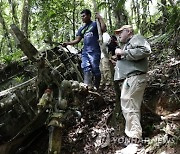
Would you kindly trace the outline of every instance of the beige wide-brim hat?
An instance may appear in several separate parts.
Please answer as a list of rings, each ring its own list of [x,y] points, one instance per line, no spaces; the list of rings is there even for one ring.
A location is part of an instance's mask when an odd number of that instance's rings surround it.
[[[115,34],[118,34],[125,29],[127,29],[133,31],[133,27],[130,25],[123,25],[122,27],[114,31]]]

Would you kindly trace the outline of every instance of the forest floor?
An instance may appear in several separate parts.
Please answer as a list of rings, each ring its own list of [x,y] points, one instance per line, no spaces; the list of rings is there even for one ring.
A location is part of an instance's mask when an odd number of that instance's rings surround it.
[[[172,56],[169,58],[163,58],[160,56],[153,55],[155,56],[150,59],[151,67],[149,72],[149,79],[147,87],[145,92],[144,99],[142,106],[141,116],[141,122],[143,130],[143,146],[146,154],[180,154],[180,96],[180,91],[179,66],[180,62]],[[115,105],[115,93],[112,87],[110,87],[100,91],[100,94],[104,100],[100,102],[95,97],[90,95],[86,99],[81,102],[81,109],[80,111],[82,115],[80,119],[75,118],[75,120],[69,120],[63,132],[61,154],[110,154],[115,153],[115,151],[123,148],[120,138],[121,136],[116,133],[118,131],[108,124]],[[48,141],[48,131],[45,127],[41,132],[38,137],[23,153],[30,154],[43,154],[47,153]],[[117,130],[122,132],[124,130]]]

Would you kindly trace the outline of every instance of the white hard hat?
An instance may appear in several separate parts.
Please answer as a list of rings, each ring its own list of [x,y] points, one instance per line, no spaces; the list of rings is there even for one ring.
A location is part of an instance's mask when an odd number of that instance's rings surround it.
[[[110,43],[111,39],[110,35],[106,32],[102,34],[104,35],[102,36],[103,38],[103,42],[106,46],[107,45]]]

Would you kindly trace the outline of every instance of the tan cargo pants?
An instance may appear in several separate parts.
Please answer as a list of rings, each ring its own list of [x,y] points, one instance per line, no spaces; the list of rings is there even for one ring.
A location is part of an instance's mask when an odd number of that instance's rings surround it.
[[[121,106],[123,114],[124,117],[126,122],[125,125],[125,133],[128,137],[135,138],[141,138],[142,136],[142,128],[140,122],[140,111],[141,105],[143,98],[143,96],[147,81],[147,77],[146,74],[141,74],[143,75],[138,75],[127,78],[123,81],[121,92]]]
[[[108,86],[112,85],[111,72],[109,64],[109,59],[105,57],[104,56],[101,60],[100,65],[100,69],[102,74],[101,75],[101,83],[99,84]]]

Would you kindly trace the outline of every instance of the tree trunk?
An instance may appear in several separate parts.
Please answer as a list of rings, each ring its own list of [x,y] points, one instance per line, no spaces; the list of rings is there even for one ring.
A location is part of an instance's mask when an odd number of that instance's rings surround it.
[[[49,21],[46,21],[46,22],[45,26],[44,24],[47,35],[46,41],[50,43],[49,44],[52,48],[53,44],[52,41],[53,43],[52,37],[52,33],[49,27]]]
[[[23,8],[22,13],[21,25],[21,29],[25,36],[28,38],[28,27],[29,19],[30,5],[31,0],[24,0]]]
[[[138,1],[139,0],[136,0],[135,5],[135,7],[137,15],[137,24],[138,30],[140,27],[141,22],[140,11],[140,5]]]
[[[8,47],[10,51],[10,52],[14,52],[12,50],[12,46],[10,38],[8,34],[9,34],[8,30],[6,26],[5,21],[2,15],[2,10],[0,5],[0,22],[2,25],[5,39],[6,37],[7,39],[7,41]]]
[[[142,6],[143,14],[140,16],[142,17],[141,22],[140,31],[143,36],[147,31],[147,19],[146,21],[147,17],[147,14],[148,4],[147,0],[142,0],[142,4],[141,2]]]
[[[12,15],[13,19],[13,23],[17,25],[19,25],[19,23],[17,15],[17,4],[16,0],[11,0],[13,1],[9,0],[8,0],[11,7]]]
[[[168,14],[166,8],[166,2],[167,4],[166,0],[161,0],[162,5],[163,4],[161,8],[163,16],[162,17],[163,23],[162,28],[162,32],[163,34],[166,33],[166,27],[165,29],[168,17]]]
[[[111,15],[111,11],[112,5],[110,5],[110,0],[108,0],[108,5],[109,3],[108,8],[108,16],[110,28],[111,32],[113,31],[112,20]]]
[[[114,8],[113,11],[114,15],[116,18],[116,27],[118,27],[118,28],[123,25],[126,24],[128,24],[128,19],[124,8],[125,2],[125,0],[121,1],[115,0],[110,4],[112,4],[112,8]]]
[[[0,42],[0,53],[1,55],[2,51],[3,44],[5,40],[3,37]]]
[[[73,40],[74,40],[76,35],[75,32],[76,30],[75,25],[76,21],[75,23],[75,18],[76,4],[76,0],[73,0],[73,5],[74,3],[73,7],[74,5],[73,10]]]

